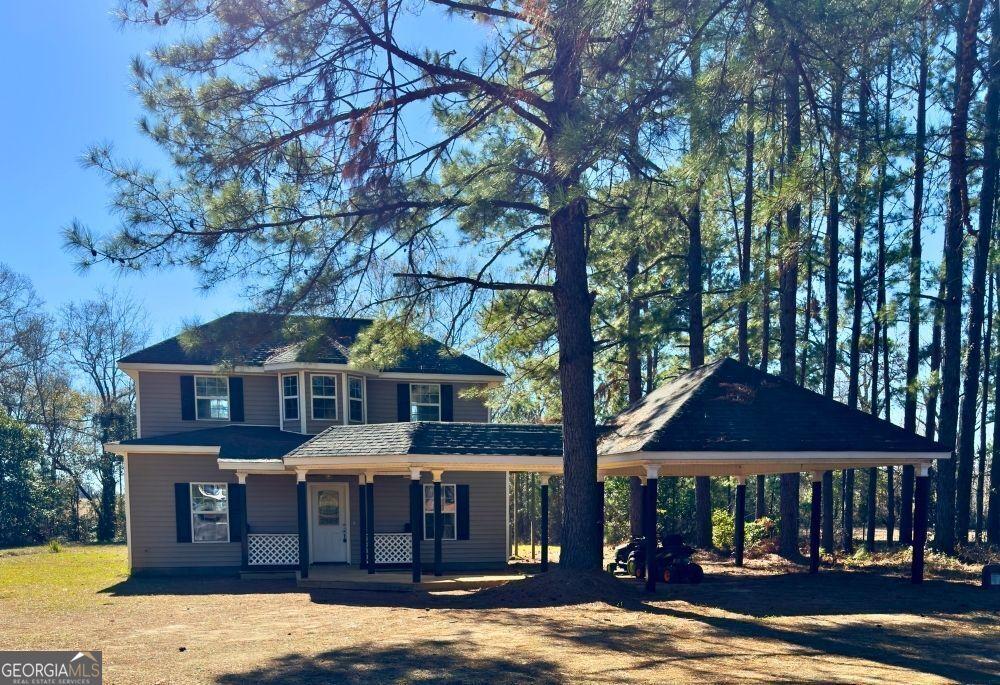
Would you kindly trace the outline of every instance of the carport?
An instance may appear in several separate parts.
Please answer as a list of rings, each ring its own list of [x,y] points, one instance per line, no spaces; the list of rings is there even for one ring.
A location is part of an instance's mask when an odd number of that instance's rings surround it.
[[[609,476],[639,476],[643,481],[643,531],[646,542],[647,588],[654,591],[656,580],[652,571],[657,536],[655,519],[656,483],[660,476],[731,476],[737,479],[735,510],[735,540],[736,564],[742,564],[744,533],[746,477],[753,475],[811,473],[810,572],[819,571],[820,528],[822,521],[822,477],[826,471],[887,466],[911,467],[915,476],[911,581],[922,583],[929,492],[928,471],[933,459],[951,459],[951,452],[941,444],[908,432],[900,427],[728,358],[693,370],[664,385],[614,417],[606,426],[598,445],[599,480]]]

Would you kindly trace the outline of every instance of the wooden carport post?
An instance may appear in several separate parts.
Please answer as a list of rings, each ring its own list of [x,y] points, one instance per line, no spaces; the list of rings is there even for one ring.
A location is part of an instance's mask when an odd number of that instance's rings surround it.
[[[822,485],[823,471],[813,471],[812,479],[810,534],[810,574],[818,574],[820,559],[820,551],[822,499]]]
[[[660,467],[656,465],[646,465],[646,502],[644,523],[646,576],[645,590],[649,592],[655,592],[656,584],[656,560],[657,542],[656,537],[657,533],[656,518],[657,480]]]
[[[603,558],[605,535],[605,525],[606,521],[605,510],[605,474],[598,472],[597,485],[597,510],[598,518],[597,520],[598,534],[602,556],[602,566],[603,564]]]
[[[307,475],[305,471],[297,471],[297,511],[299,562],[299,570],[300,578],[307,578],[309,569],[309,542],[308,495],[306,479]]]
[[[549,568],[549,474],[539,474],[540,488],[541,518],[541,572],[547,572]]]
[[[734,547],[735,565],[738,567],[743,567],[745,538],[745,508],[746,486],[746,477],[742,475],[736,477],[737,482],[734,521],[735,525],[734,540]]]
[[[929,489],[929,464],[925,463],[915,465],[915,478],[913,529],[911,580],[912,584],[919,584],[923,582],[924,560],[924,553],[927,536]]]
[[[434,576],[442,576],[442,526],[443,519],[442,512],[442,489],[441,484],[443,471],[439,470],[432,470],[433,486],[434,528]]]

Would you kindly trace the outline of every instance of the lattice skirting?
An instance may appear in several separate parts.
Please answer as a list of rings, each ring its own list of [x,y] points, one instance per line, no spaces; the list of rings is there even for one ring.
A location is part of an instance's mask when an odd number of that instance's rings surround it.
[[[375,564],[403,564],[412,562],[411,533],[375,533],[374,538]]]
[[[254,533],[247,536],[248,565],[253,566],[294,566],[299,564],[298,534],[276,534]]]

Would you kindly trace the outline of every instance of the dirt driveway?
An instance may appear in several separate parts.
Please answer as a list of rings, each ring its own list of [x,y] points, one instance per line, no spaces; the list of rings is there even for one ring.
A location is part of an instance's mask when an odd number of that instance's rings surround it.
[[[110,683],[445,683],[745,681],[846,682],[985,682],[1000,679],[1000,593],[975,588],[970,573],[951,573],[914,588],[891,569],[859,571],[827,569],[816,577],[762,565],[738,573],[725,563],[709,563],[707,581],[700,586],[672,586],[650,599],[626,586],[607,601],[590,601],[596,589],[584,583],[577,594],[560,574],[525,591],[509,587],[490,592],[441,596],[365,592],[299,591],[287,582],[210,579],[125,580],[118,548],[106,547],[94,559],[90,547],[0,559],[0,644],[4,648],[103,648]],[[110,562],[115,571],[101,572]]]

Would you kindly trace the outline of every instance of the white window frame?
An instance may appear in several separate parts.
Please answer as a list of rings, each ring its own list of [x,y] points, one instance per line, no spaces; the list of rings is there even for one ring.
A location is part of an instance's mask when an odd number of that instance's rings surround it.
[[[441,397],[441,384],[435,383],[410,383],[409,388],[410,398],[409,396],[410,420],[413,421],[413,406],[437,407],[438,418],[431,420],[440,422],[442,414]],[[437,387],[438,393],[438,403],[419,402],[415,402],[413,398],[414,386]],[[428,419],[419,419],[423,421]]]
[[[347,423],[356,425],[367,423],[366,392],[366,382],[363,376],[359,376],[347,375]],[[351,406],[352,402],[360,402],[361,406],[361,421],[356,421],[351,418]],[[360,384],[361,390],[361,398],[355,398],[351,396],[351,381],[356,381]]]
[[[448,536],[442,535],[442,540],[457,540],[458,511],[457,504],[457,485],[450,483],[441,483],[442,516],[450,515],[454,517],[454,523],[452,527],[452,535]],[[434,513],[433,504],[433,491],[434,485],[425,483],[423,486],[423,540],[434,540],[433,536],[428,537],[427,522],[427,517],[429,513],[432,517]],[[445,492],[449,487],[453,492],[454,511],[445,511],[446,501],[446,497]],[[427,506],[428,498],[427,491],[430,490],[430,497],[431,505],[429,511]]]
[[[189,503],[191,523],[191,539],[192,543],[201,544],[225,544],[232,541],[232,534],[231,519],[229,505],[228,483],[222,482],[191,482],[189,485]],[[195,518],[196,514],[225,514],[227,535],[226,540],[197,540],[196,535]],[[196,511],[195,506],[195,490],[196,486],[220,486],[226,493],[226,507],[225,511]]]
[[[231,397],[229,377],[222,375],[194,375],[194,393],[195,415],[196,420],[205,421],[226,422],[231,420]],[[200,417],[198,409],[199,399],[210,400],[221,398],[217,396],[199,396],[198,391],[198,379],[208,379],[210,378],[217,379],[221,378],[225,380],[226,390],[226,418]]]
[[[299,379],[297,374],[283,374],[279,376],[279,393],[281,401],[281,411],[282,421],[298,421],[301,413]],[[296,395],[285,395],[285,388],[284,381],[287,377],[295,380]],[[295,399],[296,411],[296,417],[288,417],[285,410],[286,400]]]
[[[339,388],[338,377],[336,374],[310,374],[310,416],[313,421],[320,421],[333,422],[337,421],[339,416],[338,399]],[[315,399],[322,399],[333,400],[333,416],[318,418],[315,414]],[[317,378],[328,378],[333,380],[333,395],[317,395],[315,392],[314,380]]]

